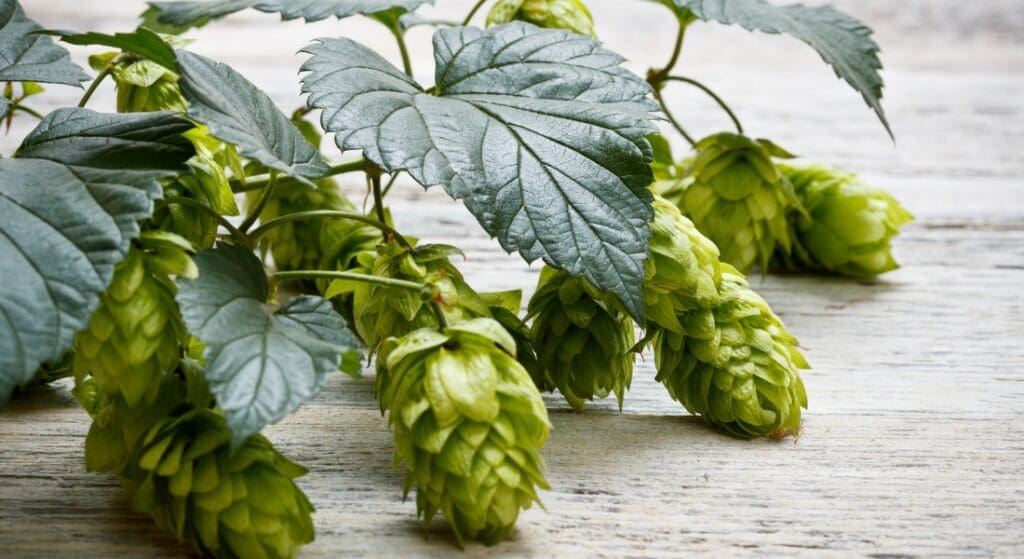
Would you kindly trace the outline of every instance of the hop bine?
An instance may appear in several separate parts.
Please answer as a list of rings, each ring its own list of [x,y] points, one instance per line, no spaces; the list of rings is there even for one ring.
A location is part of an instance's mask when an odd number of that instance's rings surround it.
[[[763,299],[752,290],[742,276],[727,270],[723,272],[719,300],[713,307],[681,313],[678,318],[684,333],[659,328],[653,336],[658,381],[664,384],[673,398],[680,402],[691,412],[737,436],[750,437],[769,435],[781,436],[798,433],[801,419],[801,408],[807,406],[807,396],[797,369],[807,369],[808,365],[797,348],[797,342]]]
[[[788,182],[773,162],[772,157],[793,157],[767,140],[756,140],[730,133],[720,133],[699,141],[687,176],[669,186],[662,182],[657,185],[665,196],[676,201],[684,215],[692,219],[697,228],[717,245],[721,253],[721,259],[746,274],[756,263],[766,270],[770,258],[777,248],[788,254],[792,248],[787,217],[792,213],[802,209]]]
[[[487,26],[508,23],[515,20],[526,21],[540,27],[566,29],[582,35],[596,37],[592,16],[584,3],[579,0],[499,0],[492,8],[488,15],[486,22]]]
[[[528,320],[532,318],[531,338],[536,349],[538,365],[533,373],[534,380],[539,389],[549,391],[557,387],[568,403],[578,412],[587,400],[606,397],[613,392],[616,396],[620,406],[632,380],[634,357],[631,350],[635,344],[633,322],[614,297],[600,291],[584,279],[571,276],[568,272],[545,266],[541,272],[537,290],[529,302]]]
[[[792,255],[778,252],[773,261],[773,267],[793,270],[806,269],[823,270],[855,277],[870,277],[896,269],[898,265],[891,252],[891,241],[899,232],[901,227],[913,220],[913,216],[885,191],[865,185],[855,175],[822,165],[799,167],[780,165],[780,169],[793,185],[797,195],[808,214],[792,216],[792,233],[795,245]]]
[[[181,345],[187,344],[188,338],[174,295],[176,288],[170,276],[196,277],[197,271],[187,252],[192,249],[188,242],[173,234],[162,232],[147,232],[142,235],[123,261],[116,266],[114,276],[108,290],[101,295],[99,307],[92,316],[89,326],[76,336],[74,369],[79,380],[91,373],[100,388],[108,393],[121,395],[130,407],[153,399],[163,373],[174,368],[179,361]]]
[[[439,331],[423,328],[399,338],[390,338],[382,345],[378,362],[377,389],[382,409],[389,411],[389,422],[395,433],[395,461],[407,464],[406,493],[415,485],[417,509],[426,526],[439,511],[451,525],[458,540],[477,539],[490,546],[504,539],[512,530],[520,511],[538,500],[536,488],[547,488],[540,450],[546,441],[550,425],[544,403],[528,374],[513,357],[516,350],[512,337],[492,319],[473,319]]]

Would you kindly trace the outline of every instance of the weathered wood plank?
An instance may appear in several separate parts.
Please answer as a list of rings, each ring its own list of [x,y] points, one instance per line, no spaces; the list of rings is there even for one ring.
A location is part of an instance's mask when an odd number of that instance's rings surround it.
[[[815,369],[805,375],[812,403],[799,442],[739,442],[704,428],[654,383],[650,357],[640,364],[621,414],[613,400],[599,402],[582,414],[569,413],[556,396],[548,398],[555,429],[546,451],[553,489],[543,497],[548,509],[525,512],[513,539],[492,550],[470,545],[464,556],[689,556],[701,553],[732,556],[1019,556],[1024,554],[1024,299],[1024,94],[1024,54],[1017,44],[1024,29],[1024,2],[1009,0],[965,4],[948,0],[836,2],[876,26],[888,67],[887,106],[899,140],[895,149],[863,104],[796,42],[706,26],[690,33],[681,71],[702,78],[725,94],[753,134],[769,136],[802,155],[854,169],[896,193],[919,218],[897,242],[903,269],[872,282],[805,276],[770,276],[751,280],[800,339]],[[114,477],[83,472],[80,447],[89,422],[62,388],[34,390],[0,413],[0,541],[10,557],[181,557],[190,553],[127,507]],[[302,556],[442,556],[455,549],[442,526],[424,540],[411,503],[401,501],[401,471],[390,468],[391,438],[371,396],[371,381],[337,377],[312,403],[267,432],[276,445],[312,472],[300,482],[317,506],[318,539]],[[192,48],[224,59],[267,89],[284,108],[298,105],[295,51],[315,36],[347,34],[393,53],[385,35],[363,21],[279,24],[273,16],[246,14],[205,28]],[[458,204],[405,182],[394,191],[395,217],[402,229],[429,240],[457,244],[468,253],[460,267],[479,289],[533,288],[537,269],[501,252]],[[647,3],[591,0],[602,37],[636,62],[646,63],[672,40],[658,7]],[[52,27],[124,30],[142,2],[102,3],[91,0],[26,0],[26,10]],[[708,132],[728,124],[704,99],[681,88],[670,93],[693,132]],[[40,109],[73,103],[81,92],[55,87]],[[422,51],[413,61],[418,76],[429,82],[431,58]],[[22,120],[0,146],[7,153],[32,122]],[[463,13],[469,3],[444,0],[439,15]],[[110,106],[107,91],[95,97],[94,107]],[[417,29],[412,41],[425,45],[430,33]],[[355,200],[360,186],[346,185]]]

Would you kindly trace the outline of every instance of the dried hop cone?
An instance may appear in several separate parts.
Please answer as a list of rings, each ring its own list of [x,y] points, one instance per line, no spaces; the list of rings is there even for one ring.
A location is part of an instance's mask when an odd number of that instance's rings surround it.
[[[515,20],[525,21],[540,27],[566,29],[579,34],[595,37],[593,18],[584,3],[579,0],[499,0],[492,8],[488,15],[486,22],[487,26],[508,23]]]
[[[171,275],[194,277],[198,272],[187,253],[192,247],[183,239],[167,232],[147,232],[142,235],[123,261],[116,266],[112,281],[106,292],[101,295],[99,307],[92,316],[89,326],[76,336],[74,370],[79,378],[92,374],[100,388],[108,393],[122,395],[130,407],[153,399],[160,384],[161,375],[178,365],[181,346],[187,344],[187,333],[174,297],[175,288]]]
[[[730,133],[719,133],[698,142],[688,178],[680,184],[686,189],[681,198],[680,210],[692,220],[699,230],[718,245],[723,260],[745,273],[756,263],[765,268],[776,246],[788,254],[791,246],[787,216],[800,205],[788,183],[771,158],[792,156],[766,140],[756,140]]]
[[[677,314],[683,311],[698,308],[706,308],[718,299],[722,272],[718,249],[711,241],[701,234],[690,220],[683,216],[675,205],[656,194],[653,201],[654,218],[651,223],[650,256],[645,265],[644,297],[648,322],[681,334],[682,328],[677,319]]]
[[[678,317],[686,333],[681,334],[662,329],[654,335],[657,380],[665,385],[672,397],[683,404],[689,411],[700,415],[707,421],[741,437],[795,434],[800,430],[801,409],[807,406],[807,396],[797,369],[807,369],[808,365],[797,348],[797,342],[763,299],[754,292],[739,274],[723,272],[720,302],[711,309],[690,311]]]
[[[795,216],[793,225],[794,247],[792,256],[782,253],[777,254],[774,263],[777,267],[792,269],[820,269],[855,277],[870,277],[896,269],[898,265],[891,252],[891,241],[899,232],[901,227],[913,220],[913,216],[886,192],[866,185],[855,175],[822,165],[813,165],[806,167],[779,166],[781,170],[793,185],[797,196],[805,207],[807,216]]]
[[[469,318],[490,316],[488,305],[466,282],[461,274],[450,261],[449,257],[461,253],[456,248],[444,245],[425,245],[408,249],[394,239],[376,248],[375,253],[361,253],[359,265],[354,272],[427,284],[434,288],[433,301],[439,304],[448,322],[453,323]],[[387,337],[400,336],[423,327],[436,327],[438,322],[426,293],[404,288],[341,280],[335,280],[325,294],[329,298],[341,294],[351,295],[356,332],[372,352]]]
[[[614,297],[598,290],[583,278],[577,278],[564,271],[546,266],[541,271],[537,289],[528,306],[528,320],[532,318],[532,340],[537,353],[538,366],[535,381],[539,389],[547,391],[558,388],[570,405],[578,411],[583,408],[585,401],[616,394],[620,406],[632,380],[634,356],[631,350],[635,344],[633,321]]]
[[[443,333],[433,329],[421,329],[400,338],[390,338],[382,345],[378,365],[377,389],[382,409],[390,411],[389,422],[395,433],[395,461],[407,464],[406,492],[416,485],[417,510],[427,525],[439,511],[451,525],[458,540],[477,539],[488,545],[498,543],[511,532],[521,509],[528,508],[538,499],[536,488],[548,488],[540,451],[548,436],[549,422],[542,398],[524,368],[512,357],[516,350],[512,337],[492,319],[473,319],[444,329]]]
[[[237,448],[231,449],[231,434],[222,416],[210,409],[198,408],[176,417],[164,419],[149,430],[132,462],[121,475],[134,509],[151,514],[162,528],[191,543],[205,556],[220,558],[292,558],[302,545],[313,540],[312,505],[292,480],[305,474],[306,470],[290,461],[278,452],[260,435],[251,436]]]

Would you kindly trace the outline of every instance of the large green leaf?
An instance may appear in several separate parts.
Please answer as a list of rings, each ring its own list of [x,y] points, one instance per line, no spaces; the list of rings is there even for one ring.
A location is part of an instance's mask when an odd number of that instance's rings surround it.
[[[369,15],[397,8],[411,11],[426,3],[433,3],[433,0],[215,0],[211,1],[187,1],[149,2],[156,14],[156,22],[178,28],[193,26],[201,26],[212,20],[246,9],[251,8],[268,13],[279,13],[284,21],[301,18],[309,22],[322,20],[332,16],[340,19],[356,15]]]
[[[643,313],[641,288],[648,249],[649,195],[651,148],[644,136],[654,130],[647,82],[619,66],[623,59],[588,38],[564,31],[540,29],[529,24],[514,23],[485,30],[462,27],[437,31],[434,37],[437,85],[433,95],[424,92],[415,82],[368,48],[348,39],[321,39],[304,49],[313,56],[303,66],[303,85],[311,106],[323,109],[322,122],[342,150],[362,149],[366,157],[390,173],[405,170],[425,187],[440,183],[453,198],[462,200],[489,234],[496,236],[506,251],[518,251],[529,261],[541,258],[616,294],[638,319]]]
[[[95,32],[81,33],[76,33],[64,31],[49,31],[49,33],[59,36],[63,42],[76,45],[98,45],[116,48],[133,54],[156,63],[175,72],[175,55],[172,49],[160,36],[144,27],[140,27],[133,32],[109,34]]]
[[[47,116],[26,139],[15,158],[0,160],[0,284],[0,377],[0,404],[6,400],[14,388],[29,381],[42,362],[59,358],[70,345],[76,332],[86,326],[101,293],[111,281],[114,265],[126,255],[131,240],[139,233],[138,221],[149,216],[161,191],[156,179],[185,170],[185,163],[194,153],[190,143],[179,135],[193,125],[169,113],[99,114],[86,109],[62,109]]]
[[[211,135],[227,143],[235,145],[243,156],[256,160],[269,168],[278,170],[295,177],[318,178],[324,176],[329,169],[316,148],[306,140],[292,122],[277,108],[266,94],[229,66],[206,58],[183,49],[176,49],[180,89],[188,104],[187,112],[189,117],[207,126]]]
[[[346,364],[358,366],[358,340],[345,326],[344,319],[334,311],[330,302],[318,297],[294,297],[276,311],[267,305],[268,287],[262,263],[251,251],[236,245],[221,245],[216,248],[201,252],[194,258],[200,273],[196,280],[182,280],[177,296],[185,322],[191,333],[205,343],[206,377],[219,405],[224,411],[236,444],[269,423],[277,421],[314,396],[322,387],[329,372],[337,371],[343,357]]]
[[[837,76],[844,80],[860,93],[866,102],[874,111],[891,136],[892,132],[881,104],[883,93],[882,64],[878,56],[880,48],[872,38],[873,31],[858,20],[828,5],[810,6],[799,4],[776,6],[764,0],[660,0],[680,10],[688,10],[699,19],[727,24],[737,24],[748,30],[755,30],[773,34],[786,34],[796,37],[814,48],[827,64],[832,66]]]
[[[0,81],[26,81],[52,83],[80,86],[81,81],[88,79],[88,75],[78,66],[72,62],[67,51],[53,42],[49,37],[33,33],[41,29],[39,25],[26,17],[17,0],[0,0]],[[9,103],[0,103],[0,116],[6,113]]]

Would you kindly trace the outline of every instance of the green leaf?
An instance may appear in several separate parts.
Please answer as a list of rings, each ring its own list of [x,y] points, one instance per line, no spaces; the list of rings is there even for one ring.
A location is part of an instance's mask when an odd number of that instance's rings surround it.
[[[69,53],[63,48],[55,44],[50,37],[33,33],[41,28],[37,23],[26,18],[24,12],[16,0],[0,0],[0,81],[29,81],[79,86],[82,81],[90,78],[79,66],[71,62]]]
[[[787,34],[797,38],[814,48],[827,64],[832,66],[837,76],[849,83],[875,112],[891,137],[892,132],[881,104],[883,93],[883,81],[879,71],[883,68],[878,56],[880,48],[872,38],[873,31],[858,20],[828,5],[814,6],[795,4],[780,6],[773,5],[764,0],[663,0],[663,4],[672,1],[678,10],[688,10],[699,19],[727,24],[737,24],[748,30],[776,34]]]
[[[62,109],[48,115],[25,140],[15,159],[0,159],[0,262],[0,283],[6,287],[0,292],[0,404],[6,400],[14,388],[29,381],[41,362],[57,359],[71,344],[75,333],[86,326],[113,274],[113,268],[127,253],[131,240],[139,234],[138,220],[148,218],[161,191],[156,179],[186,170],[185,161],[194,154],[190,143],[180,135],[193,124],[170,113],[103,114],[78,108]]]
[[[589,38],[559,30],[545,30],[519,22],[483,30],[463,27],[435,32],[436,93],[431,95],[372,50],[348,39],[321,39],[304,49],[313,56],[303,65],[303,86],[312,107],[323,109],[322,123],[342,150],[362,149],[365,156],[389,173],[405,170],[425,187],[440,183],[452,197],[462,200],[488,233],[497,237],[506,251],[519,251],[528,262],[540,258],[617,295],[637,318],[644,314],[641,292],[649,236],[651,168],[652,148],[644,136],[654,131],[649,87],[644,80],[619,66],[623,59]]]
[[[141,27],[130,33],[116,33],[112,35],[94,32],[84,33],[76,33],[65,31],[52,31],[48,32],[60,37],[62,41],[70,44],[86,46],[95,45],[113,47],[151,61],[176,72],[175,55],[171,47],[158,35],[148,29]]]
[[[266,94],[229,66],[206,58],[183,49],[176,49],[180,89],[188,104],[187,114],[191,118],[207,126],[211,135],[229,144],[235,145],[243,156],[256,160],[265,166],[295,177],[318,178],[324,176],[330,168],[322,159],[318,150],[305,139],[289,118],[280,111]]]
[[[150,2],[151,10],[156,12],[155,20],[161,24],[172,26],[177,29],[202,26],[212,20],[243,10],[251,8],[267,13],[279,13],[284,21],[301,18],[308,22],[319,21],[332,16],[341,19],[356,15],[370,15],[395,8],[399,8],[411,11],[426,3],[433,3],[434,0],[227,0],[215,0],[211,1],[188,1]]]
[[[267,305],[268,287],[262,263],[251,251],[236,245],[221,245],[216,248],[200,252],[194,259],[199,269],[199,279],[182,281],[177,296],[184,320],[190,332],[205,343],[206,377],[219,406],[223,409],[235,443],[240,443],[267,424],[277,421],[314,396],[322,387],[329,372],[337,371],[342,359],[349,365],[358,361],[358,340],[345,326],[344,319],[334,311],[330,303],[322,298],[309,296],[295,297],[275,311]]]

